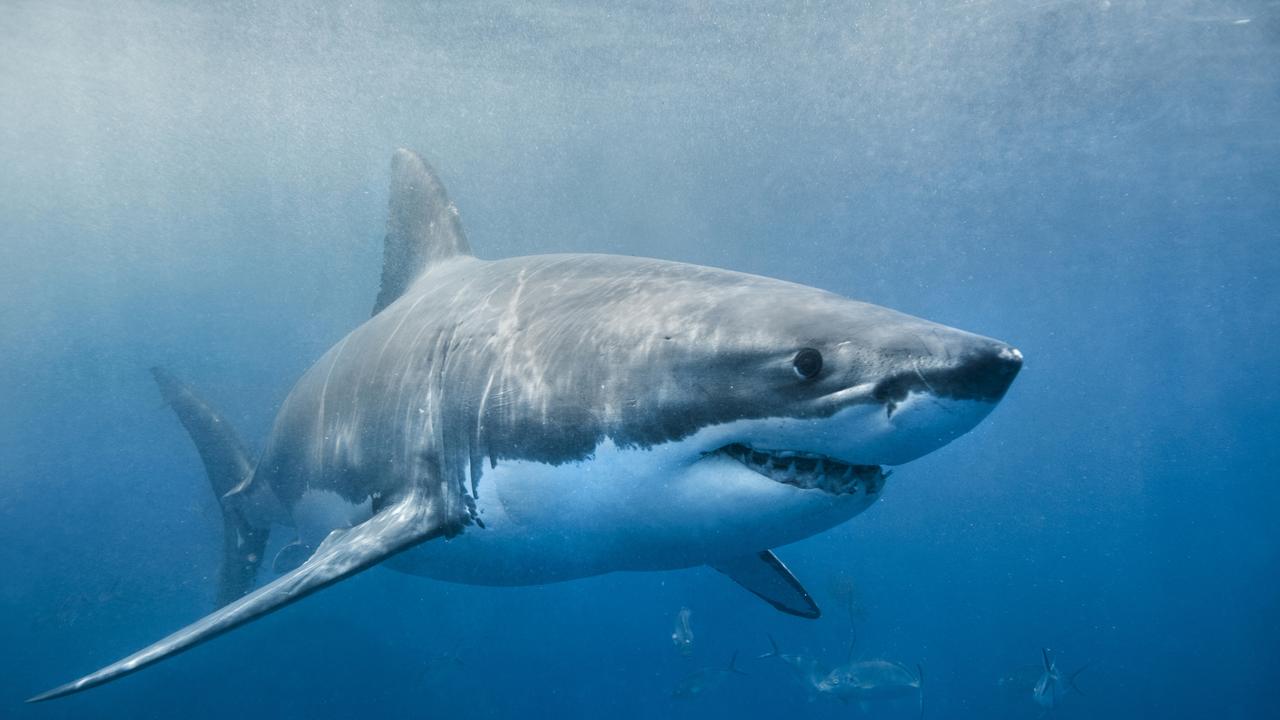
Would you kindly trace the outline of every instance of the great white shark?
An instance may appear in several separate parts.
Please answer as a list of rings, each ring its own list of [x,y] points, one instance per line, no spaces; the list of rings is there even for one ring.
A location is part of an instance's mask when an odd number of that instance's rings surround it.
[[[395,153],[381,284],[371,318],[343,338],[303,375],[285,400],[256,463],[225,419],[170,373],[154,371],[162,392],[195,442],[222,507],[226,530],[216,612],[132,655],[29,700],[49,700],[105,683],[197,645],[378,564],[447,582],[498,585],[539,584],[619,571],[667,570],[710,565],[788,614],[818,617],[817,605],[771,549],[820,533],[862,512],[880,496],[890,467],[924,456],[970,430],[997,405],[1021,367],[1022,355],[1008,344],[802,285],[733,271],[646,258],[587,254],[546,255],[487,261],[474,258],[455,209],[434,172],[417,154],[403,149]],[[276,580],[252,589],[271,527],[292,527],[298,538],[275,557]]]

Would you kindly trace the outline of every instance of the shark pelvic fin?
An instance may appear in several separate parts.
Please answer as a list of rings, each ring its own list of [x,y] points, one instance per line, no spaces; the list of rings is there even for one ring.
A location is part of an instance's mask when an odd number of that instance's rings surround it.
[[[111,681],[186,650],[283,607],[350,576],[360,572],[405,549],[438,536],[456,534],[462,528],[459,520],[449,514],[443,496],[427,497],[419,493],[413,493],[349,530],[334,531],[308,560],[295,570],[146,648],[91,674],[31,698],[26,702],[38,702],[68,695]]]
[[[821,613],[813,599],[800,583],[772,551],[765,550],[757,553],[714,563],[710,566],[724,574],[746,589],[769,603],[782,612],[810,619],[817,619]]]
[[[393,153],[389,207],[380,290],[373,309],[374,316],[402,295],[414,281],[433,264],[460,255],[471,255],[470,246],[463,232],[456,208],[447,196],[444,186],[427,163],[413,151],[402,148]]]
[[[171,407],[188,433],[201,458],[214,493],[218,500],[223,516],[223,553],[217,581],[217,605],[222,606],[242,596],[253,586],[270,530],[270,521],[248,512],[245,504],[228,498],[237,488],[251,482],[253,468],[244,445],[229,422],[191,389],[163,368],[155,367],[151,370],[165,403]],[[263,498],[274,504],[274,495],[269,498]],[[270,514],[269,510],[258,515]]]

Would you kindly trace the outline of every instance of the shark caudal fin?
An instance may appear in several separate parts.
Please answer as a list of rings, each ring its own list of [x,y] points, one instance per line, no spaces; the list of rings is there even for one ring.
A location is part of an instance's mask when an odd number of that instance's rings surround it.
[[[151,370],[166,403],[172,408],[191,438],[203,462],[209,481],[221,507],[224,525],[223,551],[217,584],[217,605],[221,607],[243,596],[253,585],[268,537],[270,523],[254,517],[243,501],[232,500],[232,496],[251,479],[253,468],[243,444],[229,422],[185,385],[164,369],[157,367]]]
[[[460,255],[471,255],[470,246],[463,232],[456,208],[449,199],[441,182],[427,163],[413,151],[401,148],[393,154],[388,218],[380,289],[372,313],[376,315],[402,295],[413,282],[433,264]]]

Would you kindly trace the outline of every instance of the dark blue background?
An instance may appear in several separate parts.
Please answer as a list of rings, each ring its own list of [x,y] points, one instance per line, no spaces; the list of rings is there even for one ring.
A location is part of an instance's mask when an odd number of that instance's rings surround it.
[[[1274,710],[1280,593],[1276,315],[1280,305],[1280,8],[1270,2],[948,2],[567,5],[529,11],[464,2],[370,5],[6,2],[0,10],[0,716],[173,718],[529,716],[844,717],[858,708],[804,698],[777,667],[753,660],[773,633],[785,649],[840,660],[849,632],[833,590],[842,573],[856,580],[863,609],[858,653],[923,663],[931,717],[1037,717],[1029,698],[1000,700],[995,681],[1055,649],[1065,670],[1092,661],[1060,717],[1266,717]],[[120,657],[209,611],[220,540],[217,513],[196,454],[150,384],[146,368],[161,363],[195,384],[258,443],[292,381],[330,345],[366,317],[377,287],[390,151],[401,144],[421,150],[440,169],[482,258],[565,250],[641,254],[778,275],[1017,343],[1028,363],[1005,402],[977,431],[896,473],[882,503],[843,527],[779,551],[828,611],[817,623],[783,617],[709,570],[611,576],[535,589],[469,589],[375,570],[156,668],[78,697],[28,708],[21,699]],[[669,693],[693,668],[724,664],[735,649],[748,673],[686,704]],[[668,639],[679,606],[694,609],[695,657],[680,658]]]

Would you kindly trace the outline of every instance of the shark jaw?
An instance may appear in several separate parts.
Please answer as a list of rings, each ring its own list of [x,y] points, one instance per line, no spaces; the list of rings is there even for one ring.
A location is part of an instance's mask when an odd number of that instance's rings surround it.
[[[754,472],[773,481],[801,489],[816,489],[832,495],[878,494],[891,472],[885,472],[881,466],[848,463],[822,454],[789,450],[769,450],[740,443],[734,443],[721,448],[714,453],[732,458]]]

